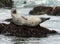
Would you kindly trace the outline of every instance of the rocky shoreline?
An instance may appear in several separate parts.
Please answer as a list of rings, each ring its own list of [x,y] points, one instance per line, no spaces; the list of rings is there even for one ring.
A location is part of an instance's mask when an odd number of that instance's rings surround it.
[[[41,15],[46,14],[56,16],[60,16],[60,7],[58,6],[54,8],[55,7],[51,7],[43,6],[36,6],[38,7],[34,7],[29,13],[31,15]]]
[[[7,36],[11,36],[24,37],[47,37],[49,33],[50,34],[54,34],[58,33],[54,30],[50,30],[44,27],[40,26],[31,27],[25,26],[19,26],[14,24],[11,19],[10,20],[6,20],[6,21],[10,21],[12,23],[8,24],[0,24],[0,34],[2,34]]]

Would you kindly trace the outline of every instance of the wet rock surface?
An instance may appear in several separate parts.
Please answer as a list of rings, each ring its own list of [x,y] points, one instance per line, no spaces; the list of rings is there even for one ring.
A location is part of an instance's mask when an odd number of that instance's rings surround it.
[[[3,34],[8,36],[12,36],[23,37],[47,37],[48,34],[53,34],[58,33],[54,30],[50,30],[44,27],[40,26],[31,27],[25,26],[21,26],[15,25],[12,21],[13,20],[7,20],[5,21],[10,21],[12,22],[9,24],[0,24],[0,34]]]
[[[52,10],[51,15],[60,16],[60,7],[54,7],[56,8]]]
[[[38,15],[46,14],[46,13],[50,14],[50,12],[51,12],[53,8],[51,7],[39,6],[35,7],[34,6],[33,10],[30,11],[29,14]]]
[[[38,7],[34,7],[33,10],[30,11],[29,14],[34,15],[41,15],[45,14],[57,16],[60,16],[60,7],[54,7],[56,8],[51,7],[41,6],[36,6]]]
[[[3,7],[1,8],[9,7],[7,8],[12,8],[13,2],[12,0],[0,0],[0,8]]]

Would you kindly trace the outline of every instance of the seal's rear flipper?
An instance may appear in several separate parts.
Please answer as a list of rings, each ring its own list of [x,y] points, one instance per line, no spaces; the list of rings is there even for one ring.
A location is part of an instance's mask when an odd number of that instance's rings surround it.
[[[41,24],[42,23],[50,19],[51,18],[45,18],[41,17],[40,19],[42,20]]]

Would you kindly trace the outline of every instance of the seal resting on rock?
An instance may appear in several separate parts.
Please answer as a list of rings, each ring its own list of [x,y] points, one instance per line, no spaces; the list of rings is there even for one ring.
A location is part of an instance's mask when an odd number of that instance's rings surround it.
[[[51,19],[49,18],[45,18],[41,17],[33,16],[26,17],[21,15],[22,14],[17,14],[17,12],[15,8],[13,8],[11,12],[13,14],[11,14],[13,22],[17,25],[21,25],[32,26],[36,26],[45,21]]]
[[[49,18],[44,19],[46,18],[42,18],[34,17],[34,16],[26,18],[25,16],[20,16],[22,15],[17,14],[16,9],[13,10],[11,16],[12,14],[12,20],[10,19],[11,20],[7,20],[5,21],[10,21],[12,23],[8,24],[3,24],[5,23],[0,24],[0,34],[2,34],[11,36],[24,37],[45,37],[49,34],[58,33],[54,30],[50,30],[44,27],[38,25],[41,23],[49,19]],[[24,26],[25,24],[26,26]],[[27,22],[27,23],[26,24],[26,22]],[[32,23],[31,24],[31,22],[32,22]],[[29,26],[27,26],[27,25],[28,25]]]

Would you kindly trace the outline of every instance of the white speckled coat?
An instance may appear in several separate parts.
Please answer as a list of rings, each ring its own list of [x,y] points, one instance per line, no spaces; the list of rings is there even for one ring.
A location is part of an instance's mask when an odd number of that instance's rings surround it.
[[[24,25],[31,26],[35,26],[40,24],[41,20],[40,18],[32,16],[28,18],[24,18],[26,17],[19,15],[21,14],[12,14],[12,18],[13,22],[17,25]]]

